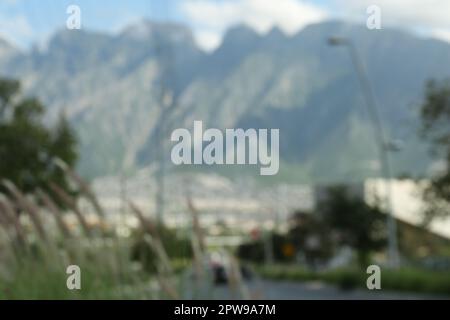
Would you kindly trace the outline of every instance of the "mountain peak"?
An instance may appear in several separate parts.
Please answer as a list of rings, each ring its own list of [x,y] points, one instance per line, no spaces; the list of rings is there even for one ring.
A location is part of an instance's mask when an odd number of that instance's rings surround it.
[[[16,48],[7,40],[1,37],[0,38],[0,50],[16,50]]]
[[[274,26],[266,35],[266,37],[276,39],[284,39],[286,38],[286,34],[277,26]]]
[[[281,28],[277,26],[273,26],[275,27],[272,27],[268,33],[268,35],[272,35],[270,34],[277,35],[285,35],[285,34],[281,29]]]
[[[9,45],[9,43],[4,39],[0,37],[0,47],[8,47]]]
[[[147,19],[142,19],[138,21],[127,26],[122,30],[120,34],[121,36],[130,37],[138,39],[145,39],[150,37],[153,33],[154,26],[153,22]]]
[[[0,57],[1,59],[5,59],[10,57],[19,52],[19,50],[8,41],[5,39],[0,37]]]
[[[74,30],[60,29],[59,31],[55,32],[49,41],[45,51],[54,52],[58,52],[66,53],[75,50],[79,49],[83,51],[88,50],[95,50],[102,47],[106,43],[111,40],[111,36],[107,34],[93,31],[79,30]]]
[[[168,22],[158,22],[152,21],[148,19],[142,19],[126,27],[120,34],[121,37],[125,37],[132,38],[136,40],[147,40],[154,37],[163,38],[168,38],[175,42],[186,41],[192,43],[194,42],[194,38],[191,30],[186,26],[178,23]]]
[[[226,32],[223,40],[223,44],[228,44],[229,42],[232,46],[233,45],[241,43],[246,42],[246,43],[255,41],[261,39],[261,36],[253,29],[249,26],[244,24],[240,24],[232,27]]]
[[[209,55],[197,52],[184,40],[192,38],[190,31],[182,25],[144,20],[127,28],[115,36],[88,31],[66,30],[54,36],[54,44],[43,54],[25,54],[18,59],[0,59],[0,67],[27,80],[27,95],[36,93],[55,114],[65,105],[80,137],[82,156],[80,167],[86,175],[100,175],[113,173],[122,168],[138,168],[155,160],[155,154],[150,151],[157,143],[162,120],[169,120],[167,129],[185,126],[197,117],[216,128],[279,128],[283,130],[283,142],[280,146],[281,159],[294,165],[301,164],[300,177],[311,177],[312,181],[346,178],[350,172],[376,174],[371,168],[374,158],[372,132],[367,127],[367,118],[361,108],[361,93],[347,51],[329,47],[326,40],[331,36],[337,35],[354,39],[380,102],[380,113],[386,121],[387,128],[395,138],[405,140],[416,128],[412,127],[417,121],[415,109],[410,107],[428,78],[442,79],[450,76],[450,71],[442,66],[450,64],[450,45],[438,42],[434,45],[414,37],[406,38],[387,28],[381,32],[370,31],[363,25],[350,25],[336,21],[310,25],[294,36],[286,35],[276,27],[262,36],[246,25],[238,25],[227,32],[222,46]],[[424,159],[422,163],[402,163],[401,170],[420,173],[427,160],[412,140],[402,151],[407,158]],[[162,83],[174,95],[178,102],[172,107],[160,113],[158,91]],[[156,51],[153,41],[165,49],[170,45],[170,55]],[[398,123],[406,120],[413,125],[405,129],[398,130]],[[360,166],[353,166],[357,156]],[[180,38],[184,41],[174,42],[174,38]]]

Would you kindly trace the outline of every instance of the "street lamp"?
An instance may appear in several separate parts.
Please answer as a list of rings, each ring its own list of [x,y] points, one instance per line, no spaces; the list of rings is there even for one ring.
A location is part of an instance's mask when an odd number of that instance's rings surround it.
[[[397,228],[396,221],[393,215],[392,200],[391,168],[389,158],[389,145],[386,133],[381,120],[374,93],[362,61],[355,46],[351,40],[347,38],[336,37],[332,37],[328,39],[329,46],[343,46],[348,48],[354,66],[362,89],[371,121],[374,128],[380,160],[381,160],[383,175],[386,180],[386,190],[387,220],[388,234],[389,256],[390,263],[393,268],[399,266],[399,256],[397,238]]]

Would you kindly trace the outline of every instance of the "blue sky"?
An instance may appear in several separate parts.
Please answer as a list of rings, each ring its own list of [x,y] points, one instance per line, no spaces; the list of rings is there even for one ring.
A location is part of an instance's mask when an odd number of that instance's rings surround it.
[[[0,0],[0,22],[0,33],[12,40],[21,45],[27,45],[36,40],[41,40],[50,35],[57,29],[64,28],[68,14],[65,12],[68,6],[74,4],[80,6],[82,17],[82,27],[89,29],[116,32],[126,25],[135,21],[143,17],[158,19],[173,19],[183,21],[179,16],[175,17],[175,10],[178,0],[155,1],[145,0],[114,1],[108,0]]]
[[[288,34],[297,32],[306,25],[332,18],[336,18],[364,22],[367,16],[366,10],[369,5],[376,4],[382,9],[382,27],[393,26],[423,32],[427,35],[450,40],[450,1],[446,0],[244,0],[0,0],[0,36],[5,38],[23,48],[29,47],[32,43],[45,41],[54,31],[65,27],[67,17],[66,8],[73,3],[81,8],[82,28],[112,32],[117,32],[125,26],[145,17],[156,20],[181,22],[191,26],[199,44],[206,49],[212,49],[218,45],[225,30],[233,24],[245,23],[262,33],[277,25]]]

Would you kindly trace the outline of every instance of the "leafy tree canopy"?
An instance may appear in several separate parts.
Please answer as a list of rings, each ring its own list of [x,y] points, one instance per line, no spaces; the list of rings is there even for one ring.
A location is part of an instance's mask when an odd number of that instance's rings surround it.
[[[425,100],[421,108],[422,128],[421,132],[423,137],[431,141],[433,146],[432,152],[445,162],[445,166],[432,178],[429,185],[424,192],[424,198],[428,205],[425,214],[425,223],[429,223],[433,218],[447,216],[450,214],[450,80],[440,82],[434,81],[429,81],[426,87]]]
[[[385,247],[386,243],[386,234],[385,221],[386,217],[381,210],[376,207],[369,206],[364,200],[357,197],[352,197],[346,189],[342,187],[330,187],[327,191],[327,199],[319,205],[318,211],[327,225],[338,233],[337,236],[338,242],[342,245],[347,245],[353,248],[357,251],[359,263],[362,267],[367,265],[370,252],[379,250]]]
[[[63,172],[54,164],[53,159],[59,158],[65,162],[71,167],[75,165],[77,158],[77,142],[73,132],[65,118],[61,116],[55,126],[51,128],[44,125],[43,120],[45,108],[36,98],[28,98],[20,96],[20,83],[14,80],[6,79],[0,79],[0,179],[8,179],[24,192],[32,192],[39,187],[46,190],[49,182],[56,183],[68,191],[68,187]]]

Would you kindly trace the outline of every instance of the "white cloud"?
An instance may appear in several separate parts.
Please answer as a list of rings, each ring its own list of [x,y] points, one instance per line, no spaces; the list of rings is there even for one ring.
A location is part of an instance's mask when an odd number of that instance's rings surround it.
[[[220,1],[196,0],[188,0],[181,3],[181,10],[191,23],[196,34],[197,40],[202,47],[209,50],[213,49],[220,44],[221,37],[226,29],[231,26],[239,23],[243,23],[249,25],[259,32],[264,33],[268,31],[275,26],[279,27],[288,34],[294,33],[311,23],[318,22],[326,18],[327,14],[323,9],[305,1],[293,0],[224,0]]]
[[[366,8],[370,5],[378,5],[381,9],[382,24],[388,26],[399,26],[407,29],[424,31],[431,36],[446,40],[450,40],[450,1],[446,0],[355,0],[335,0],[336,4],[346,13],[353,16],[362,18],[366,16]]]
[[[201,44],[202,48],[206,50],[207,51],[211,51],[218,47],[220,45],[221,41],[221,36],[218,32],[205,30],[199,30],[201,31],[197,31],[195,36],[198,43]]]
[[[0,37],[5,38],[5,39],[21,46],[25,46],[25,44],[33,39],[34,34],[33,30],[25,16],[21,15],[11,16],[6,16],[0,15]]]
[[[445,41],[450,42],[450,29],[433,29],[431,32],[431,36],[437,39]]]

